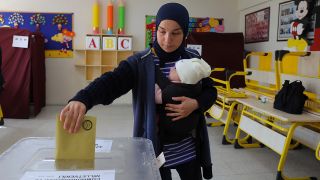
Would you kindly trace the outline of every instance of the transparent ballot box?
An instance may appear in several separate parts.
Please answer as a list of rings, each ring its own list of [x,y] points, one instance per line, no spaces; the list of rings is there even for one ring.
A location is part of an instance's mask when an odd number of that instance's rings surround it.
[[[22,180],[33,179],[44,180],[57,179],[65,177],[69,180],[76,179],[87,179],[99,176],[95,179],[106,180],[160,180],[160,174],[156,164],[156,160],[151,140],[143,138],[114,138],[106,139],[96,138],[95,159],[93,160],[55,160],[55,138],[25,138],[12,145],[10,148],[0,155],[0,169],[1,179],[9,180],[24,179]]]

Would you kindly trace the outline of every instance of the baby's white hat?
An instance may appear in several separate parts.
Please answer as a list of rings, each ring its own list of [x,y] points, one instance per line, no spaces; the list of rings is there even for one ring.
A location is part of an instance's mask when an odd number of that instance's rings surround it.
[[[202,79],[210,76],[211,72],[211,68],[209,64],[208,64],[202,59],[197,58],[193,58],[191,59],[182,59],[176,62],[175,66],[176,68],[177,73],[182,83],[191,84],[195,84]]]

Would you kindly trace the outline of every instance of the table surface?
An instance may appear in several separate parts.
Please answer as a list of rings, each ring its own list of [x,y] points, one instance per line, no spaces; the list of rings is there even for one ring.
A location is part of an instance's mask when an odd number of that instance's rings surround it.
[[[315,123],[320,122],[320,116],[315,115],[307,112],[303,112],[302,114],[290,114],[273,108],[273,103],[269,102],[264,103],[252,97],[247,97],[249,98],[241,98],[243,99],[238,98],[237,101],[242,104],[249,107],[253,108],[260,112],[267,114],[269,114],[281,120],[289,123],[296,122],[306,122]]]

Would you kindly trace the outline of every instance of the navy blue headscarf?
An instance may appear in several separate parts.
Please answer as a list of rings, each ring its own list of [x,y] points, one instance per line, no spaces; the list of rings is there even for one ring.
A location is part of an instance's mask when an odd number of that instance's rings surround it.
[[[187,10],[183,5],[176,3],[167,3],[160,7],[156,16],[156,31],[158,30],[159,24],[160,24],[162,20],[173,20],[177,22],[179,24],[183,31],[183,40],[180,46],[175,51],[168,53],[163,50],[158,43],[156,38],[153,44],[153,46],[157,54],[161,61],[175,61],[184,53],[185,49],[185,44],[184,42],[186,37],[188,33],[189,19],[189,14]]]

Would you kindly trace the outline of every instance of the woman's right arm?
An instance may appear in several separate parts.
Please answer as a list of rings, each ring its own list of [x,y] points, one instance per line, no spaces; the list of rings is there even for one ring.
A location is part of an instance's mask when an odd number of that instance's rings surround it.
[[[63,109],[60,114],[60,120],[64,125],[64,129],[70,133],[74,133],[79,130],[85,114],[89,109],[98,104],[103,104],[105,105],[110,104],[117,98],[131,90],[134,84],[134,73],[132,67],[127,61],[122,61],[116,69],[112,72],[108,72],[104,74],[100,77],[96,79],[85,88],[79,91],[69,102]]]

